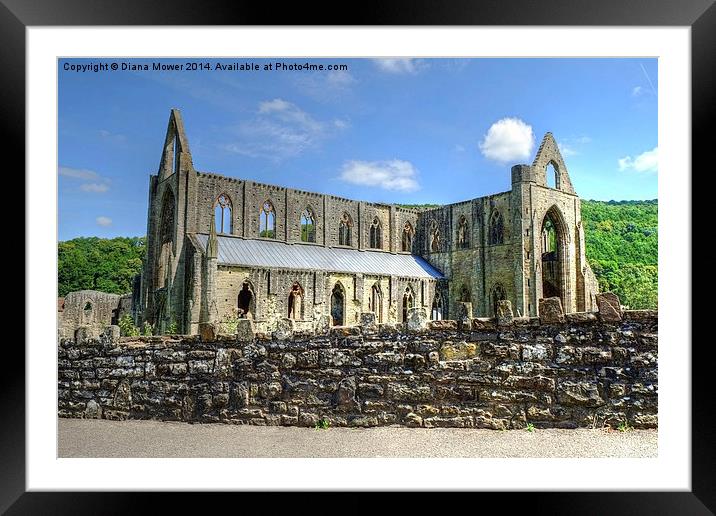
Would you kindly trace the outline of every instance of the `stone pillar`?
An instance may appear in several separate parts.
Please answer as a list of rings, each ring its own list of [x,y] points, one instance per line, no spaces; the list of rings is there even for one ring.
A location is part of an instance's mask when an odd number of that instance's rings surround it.
[[[561,299],[558,297],[545,298],[539,299],[539,316],[541,324],[560,324],[566,322],[562,308]]]

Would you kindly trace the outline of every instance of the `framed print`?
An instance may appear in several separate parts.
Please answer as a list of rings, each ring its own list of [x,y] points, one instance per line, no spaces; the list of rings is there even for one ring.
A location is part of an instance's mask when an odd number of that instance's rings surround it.
[[[120,507],[128,495],[106,491],[419,490],[518,491],[523,510],[554,513],[712,513],[716,502],[706,347],[693,344],[692,235],[692,170],[704,169],[715,87],[716,9],[711,0],[642,4],[571,2],[454,3],[427,7],[396,1],[339,21],[331,9],[288,8],[274,12],[259,6],[223,4],[204,9],[180,1],[169,8],[132,2],[94,4],[78,1],[24,3],[2,0],[3,141],[25,171],[26,348],[8,346],[4,375],[1,507],[12,515],[30,512],[92,513],[98,505]],[[191,421],[195,430],[218,420],[271,430],[312,427],[307,449],[349,426],[418,426],[433,439],[461,424],[538,436],[544,427],[584,428],[589,417],[625,440],[634,425],[652,429],[647,459],[609,453],[585,458],[514,458],[441,454],[365,455],[250,455],[215,460],[206,455],[83,454],[104,438],[75,436],[76,454],[58,444],[58,417],[65,423],[93,424],[92,418]],[[112,247],[99,254],[118,286],[98,274],[78,280],[60,272],[58,244],[85,235],[122,236],[146,229],[146,255],[121,278]],[[368,328],[393,328],[396,338],[381,334],[381,354],[301,350],[291,337],[321,327],[347,342]],[[561,333],[545,348],[518,339],[539,325],[609,323],[610,313],[629,327],[588,330],[613,343],[573,351]],[[402,328],[449,333],[468,324],[475,341],[410,346],[396,359]],[[658,248],[658,263],[648,263],[628,279],[610,235],[626,233],[634,249]],[[201,391],[206,371],[255,367],[261,381]],[[610,199],[655,199],[634,209],[653,224],[601,220]],[[586,263],[579,198],[587,190],[581,209],[596,220],[604,254]],[[250,345],[200,349],[167,340],[191,334],[197,342],[240,341],[243,330]],[[470,169],[501,172],[501,177],[472,192]],[[621,285],[637,277],[645,295],[626,297]],[[427,391],[456,401],[434,409],[423,398]],[[505,272],[524,252],[524,275],[515,280]],[[415,381],[431,367],[441,375],[428,389]],[[488,380],[523,398],[515,401],[480,385]],[[153,166],[149,141],[161,141],[148,187],[142,175]],[[346,67],[329,81],[315,71],[326,65]],[[535,205],[503,218],[520,200],[517,189]],[[173,377],[192,378],[191,391],[173,390]],[[294,408],[324,403],[336,407],[332,413]],[[387,376],[373,381],[349,360]],[[587,118],[601,142],[574,122]],[[106,343],[93,352],[80,345],[82,339]],[[311,377],[320,363],[335,379]],[[256,337],[284,342],[263,350]],[[490,339],[513,339],[516,345],[499,348]],[[499,251],[519,233],[522,245]],[[307,274],[330,259],[323,276]],[[418,383],[399,384],[397,371]],[[180,250],[176,235],[195,251]],[[573,365],[566,380],[552,380]],[[186,100],[167,108],[166,98]],[[571,133],[551,134],[553,124]],[[476,357],[490,357],[482,371]],[[296,278],[281,271],[303,270]]]

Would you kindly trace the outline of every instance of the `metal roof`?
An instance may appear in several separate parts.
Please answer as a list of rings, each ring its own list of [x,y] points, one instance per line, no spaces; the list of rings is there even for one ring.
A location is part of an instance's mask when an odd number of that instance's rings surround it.
[[[224,265],[272,268],[293,269],[370,274],[386,276],[397,276],[442,279],[443,275],[422,258],[411,254],[395,254],[378,251],[363,251],[354,249],[325,247],[318,245],[265,240],[248,239],[219,235],[218,240],[218,263]],[[208,239],[207,234],[195,234],[203,252],[205,252]]]

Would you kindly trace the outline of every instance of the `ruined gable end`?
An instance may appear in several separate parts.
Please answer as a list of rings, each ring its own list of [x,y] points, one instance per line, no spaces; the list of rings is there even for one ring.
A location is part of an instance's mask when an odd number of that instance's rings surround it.
[[[559,150],[558,145],[551,132],[547,132],[544,137],[537,152],[532,167],[535,177],[536,183],[542,186],[549,186],[571,194],[576,194],[571,182],[566,165]],[[552,166],[555,176],[552,186],[550,183],[548,174],[552,174]]]
[[[177,109],[171,109],[163,150],[158,173],[160,178],[164,179],[181,170],[193,170],[193,164],[188,141],[180,111]]]

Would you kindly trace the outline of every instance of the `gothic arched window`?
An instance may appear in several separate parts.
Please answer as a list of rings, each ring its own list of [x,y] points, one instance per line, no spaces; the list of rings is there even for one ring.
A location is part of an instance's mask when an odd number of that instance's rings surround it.
[[[415,296],[411,288],[407,286],[404,292],[403,301],[403,322],[407,322],[409,309],[414,307],[414,300]]]
[[[465,216],[464,215],[460,217],[458,225],[457,246],[462,249],[469,247],[469,239],[468,224]]]
[[[443,301],[440,292],[436,290],[432,305],[431,312],[431,320],[443,320]]]
[[[259,220],[259,236],[266,238],[276,238],[276,219],[274,207],[271,202],[267,200],[264,203],[261,210]]]
[[[352,220],[350,216],[346,213],[344,213],[340,221],[339,226],[339,245],[350,246],[351,244],[351,240]]]
[[[499,282],[492,288],[492,300],[493,316],[497,316],[497,310],[498,302],[506,299],[506,296],[504,288]]]
[[[215,224],[217,233],[232,233],[232,204],[228,195],[222,193],[217,199],[215,205]]]
[[[375,217],[370,227],[370,236],[369,240],[370,248],[376,249],[380,249],[382,246],[382,230],[379,218]]]
[[[376,317],[376,321],[379,323],[383,323],[382,312],[382,294],[379,283],[375,283],[371,289],[371,296],[369,300],[369,310],[375,313]]]
[[[412,244],[414,231],[410,222],[406,222],[404,228],[402,238],[402,252],[412,252]]]
[[[307,207],[304,211],[301,216],[301,241],[308,242],[316,242],[316,238],[315,217],[311,209]]]
[[[490,219],[489,230],[489,243],[493,245],[499,244],[503,244],[504,240],[504,232],[503,219],[501,214],[498,210],[494,210],[492,214]]]
[[[434,221],[431,226],[430,237],[430,251],[435,252],[440,251],[440,235],[438,227],[437,229],[437,225]]]
[[[302,308],[303,290],[298,282],[294,282],[290,291],[288,301],[288,318],[292,319],[297,320],[301,319],[302,315]]]

